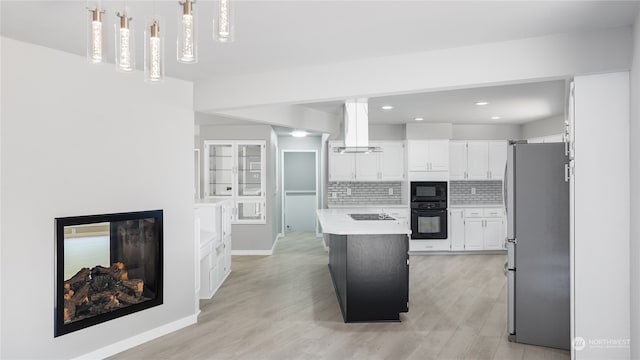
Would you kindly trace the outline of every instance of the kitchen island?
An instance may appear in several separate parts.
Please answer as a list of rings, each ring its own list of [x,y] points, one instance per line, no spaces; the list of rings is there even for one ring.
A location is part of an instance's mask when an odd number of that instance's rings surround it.
[[[367,322],[400,321],[399,313],[408,311],[409,275],[408,236],[411,232],[407,217],[395,217],[389,218],[379,217],[377,212],[360,209],[317,209],[318,218],[329,247],[329,269],[343,317],[345,322]],[[372,218],[364,220],[353,219],[352,214],[364,215],[355,218]]]

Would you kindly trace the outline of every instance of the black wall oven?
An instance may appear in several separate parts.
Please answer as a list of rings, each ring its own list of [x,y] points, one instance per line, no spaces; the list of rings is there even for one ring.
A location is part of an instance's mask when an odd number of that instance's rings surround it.
[[[447,195],[447,182],[411,182],[411,219],[412,239],[448,239]]]

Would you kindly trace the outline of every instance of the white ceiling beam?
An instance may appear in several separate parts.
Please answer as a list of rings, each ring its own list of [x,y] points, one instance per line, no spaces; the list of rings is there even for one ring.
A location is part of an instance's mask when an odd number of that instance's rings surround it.
[[[274,105],[270,106],[263,106],[253,107],[235,110],[218,111],[212,114],[229,119],[239,119],[264,124],[273,125],[314,132],[326,133],[334,135],[339,134],[341,117],[336,115],[301,106],[293,105]]]
[[[242,108],[250,106],[274,104],[289,104],[336,100],[357,96],[367,97],[453,89],[565,78],[579,75],[626,70],[630,68],[632,56],[632,34],[630,26],[612,29],[582,33],[561,34],[394,56],[374,58],[317,66],[304,67],[270,72],[223,76],[211,80],[197,81],[194,85],[194,106],[196,111],[213,113],[221,110]]]

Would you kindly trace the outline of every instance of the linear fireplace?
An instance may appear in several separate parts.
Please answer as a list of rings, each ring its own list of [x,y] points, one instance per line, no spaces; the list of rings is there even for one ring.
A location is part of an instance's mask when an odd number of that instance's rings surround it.
[[[129,314],[162,304],[163,298],[163,210],[56,218],[56,286],[55,337]]]

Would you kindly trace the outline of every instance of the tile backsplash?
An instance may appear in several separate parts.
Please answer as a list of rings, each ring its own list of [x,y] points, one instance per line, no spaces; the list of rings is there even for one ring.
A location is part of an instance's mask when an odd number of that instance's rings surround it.
[[[401,204],[401,182],[329,182],[327,187],[328,205],[365,205],[369,204],[384,205],[397,205]],[[393,194],[389,196],[389,189],[392,189]],[[351,194],[347,195],[348,189],[350,189]],[[336,198],[333,198],[333,193],[336,193]]]
[[[503,181],[489,180],[491,181],[451,181],[450,184],[449,195],[450,199],[449,200],[450,205],[464,205],[485,204],[490,205],[503,203]],[[475,194],[472,194],[472,189],[475,188]]]

